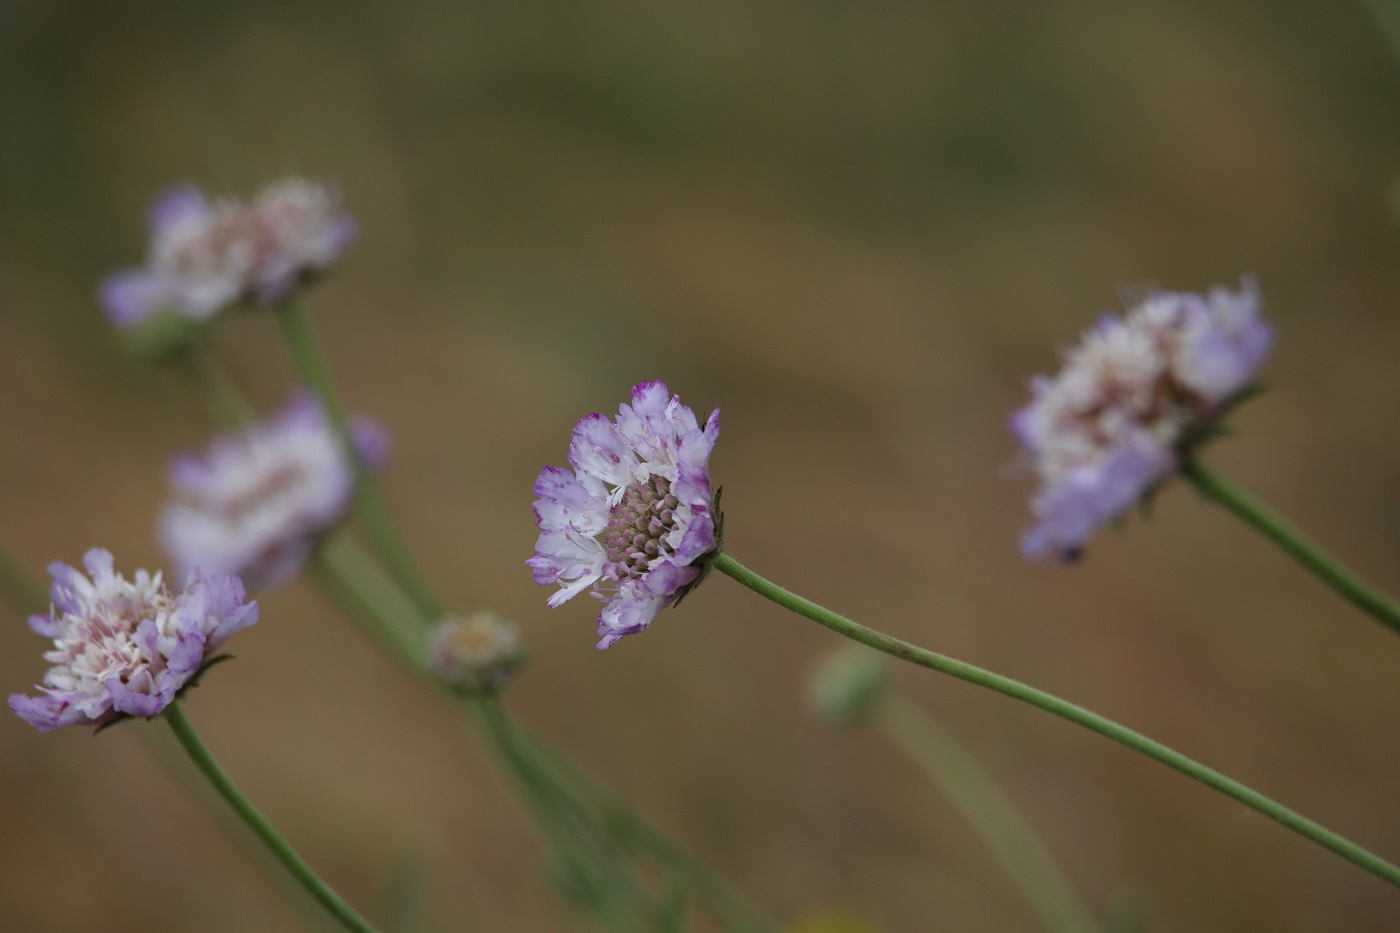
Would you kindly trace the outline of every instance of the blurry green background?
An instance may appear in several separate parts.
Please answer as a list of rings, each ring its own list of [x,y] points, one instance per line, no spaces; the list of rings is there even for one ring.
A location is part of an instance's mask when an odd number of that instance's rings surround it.
[[[100,276],[143,255],[146,205],[175,180],[242,194],[287,171],[339,179],[362,238],[309,306],[353,406],[390,424],[397,444],[385,481],[402,526],[452,607],[492,607],[521,621],[536,659],[508,696],[524,719],[574,754],[784,919],[840,904],[890,931],[1023,931],[1036,922],[974,835],[901,755],[868,731],[834,732],[813,722],[802,697],[806,673],[837,639],[717,578],[642,636],[596,653],[591,600],[549,611],[523,565],[534,543],[530,487],[540,465],[563,463],[571,424],[588,410],[614,411],[633,381],[662,377],[696,410],[724,409],[714,477],[724,486],[732,552],[763,573],[884,629],[1060,693],[1184,750],[1392,858],[1400,856],[1400,643],[1182,487],[1167,491],[1150,521],[1099,536],[1077,568],[1027,566],[1016,553],[1028,495],[1004,421],[1037,373],[1127,286],[1199,289],[1257,272],[1279,337],[1264,397],[1249,404],[1209,460],[1274,503],[1384,587],[1400,591],[1399,236],[1388,203],[1400,162],[1400,69],[1359,3],[1283,2],[592,2],[4,2],[0,25],[0,535],[32,572],[101,544],[127,569],[161,562],[151,534],[168,455],[204,443],[209,425],[175,378],[125,359],[92,297]],[[430,863],[425,915],[433,929],[583,930],[584,924],[544,882],[539,849],[506,792],[447,710],[369,648],[301,585],[263,597],[263,620],[185,706],[229,771],[334,885],[369,911],[405,859]],[[1400,893],[1255,814],[1113,744],[1011,701],[910,668],[898,683],[976,752],[1095,905],[1135,896],[1156,931],[1396,930]],[[0,723],[0,928],[21,931],[253,931],[299,927],[274,888],[150,760],[129,724],[91,739],[77,729],[43,737],[10,717]],[[294,381],[273,321],[248,313],[225,328],[217,356],[264,409],[279,405]],[[0,651],[5,692],[25,690],[42,674],[42,642],[6,609]]]

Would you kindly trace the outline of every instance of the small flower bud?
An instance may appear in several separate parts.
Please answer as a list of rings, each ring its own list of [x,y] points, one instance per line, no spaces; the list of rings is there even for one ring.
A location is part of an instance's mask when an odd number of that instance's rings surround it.
[[[488,611],[480,611],[464,619],[450,616],[443,619],[433,633],[428,655],[428,664],[431,670],[452,687],[463,692],[472,693],[494,689],[503,685],[525,662],[525,654],[518,628],[514,623]]]
[[[879,698],[888,682],[886,669],[879,655],[863,647],[853,646],[837,651],[826,659],[815,671],[809,683],[809,700],[819,716],[833,724],[848,724],[866,716]]]

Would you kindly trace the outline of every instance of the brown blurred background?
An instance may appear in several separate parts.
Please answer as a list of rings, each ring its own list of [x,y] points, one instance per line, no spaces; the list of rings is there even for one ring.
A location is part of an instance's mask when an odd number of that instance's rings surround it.
[[[363,233],[339,274],[312,297],[311,310],[353,406],[388,422],[397,440],[386,483],[401,524],[452,607],[493,607],[521,621],[536,657],[508,698],[524,719],[578,757],[784,919],[844,905],[888,931],[1022,931],[1036,922],[975,836],[907,761],[874,734],[818,726],[802,700],[806,674],[838,641],[718,577],[644,635],[596,653],[591,600],[549,611],[523,565],[533,545],[531,482],[541,464],[562,463],[572,422],[589,410],[614,411],[633,381],[662,377],[696,409],[725,411],[716,459],[735,555],[795,589],[895,633],[1053,690],[1178,747],[1392,858],[1400,856],[1400,642],[1297,571],[1269,545],[1179,487],[1163,496],[1151,521],[1101,535],[1074,569],[1026,566],[1015,550],[1029,487],[1011,478],[1007,418],[1026,386],[1126,285],[1199,289],[1257,272],[1280,340],[1265,374],[1274,391],[1247,406],[1210,460],[1283,510],[1382,586],[1400,591],[1400,374],[1400,235],[1388,208],[1400,160],[1400,69],[1361,4],[1288,2],[627,2],[7,2],[0,10],[0,533],[32,572],[103,544],[125,569],[161,562],[151,534],[168,454],[203,443],[209,427],[175,378],[125,359],[92,298],[101,275],[142,255],[147,202],[178,179],[241,194],[289,170],[339,179]],[[230,772],[334,884],[370,913],[403,864],[426,863],[429,929],[573,930],[585,925],[544,881],[539,850],[507,794],[450,713],[365,644],[303,586],[266,594],[262,621],[186,707]],[[1400,894],[1335,856],[1128,750],[992,694],[910,668],[898,684],[970,745],[1097,908],[1134,897],[1161,931],[1378,931],[1400,929]],[[296,930],[301,922],[220,828],[156,767],[135,735],[160,723],[42,736],[12,717],[0,724],[0,928],[21,931]],[[273,321],[248,313],[224,329],[217,356],[264,409],[280,404],[293,379]],[[6,692],[25,690],[42,674],[41,642],[6,608],[0,652]]]

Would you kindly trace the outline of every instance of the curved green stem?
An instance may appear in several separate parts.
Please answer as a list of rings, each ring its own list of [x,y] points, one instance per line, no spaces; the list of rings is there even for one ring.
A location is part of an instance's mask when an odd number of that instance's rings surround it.
[[[989,847],[1047,929],[1056,933],[1088,933],[1101,927],[1047,849],[974,758],[952,736],[910,702],[896,695],[883,698],[873,710],[873,722],[891,742],[905,752],[943,793]]]
[[[1199,462],[1192,460],[1185,463],[1181,472],[1201,494],[1223,506],[1247,524],[1264,535],[1347,600],[1396,633],[1400,633],[1400,605],[1362,580],[1342,564],[1328,555],[1295,528],[1260,502]]]
[[[277,316],[299,371],[316,393],[345,451],[354,473],[356,509],[376,549],[393,575],[428,617],[435,620],[442,614],[437,601],[393,523],[374,474],[364,463],[350,437],[346,410],[335,387],[331,374],[318,346],[308,320],[296,302],[286,302],[278,309]]]
[[[867,627],[793,593],[756,574],[724,553],[714,559],[713,567],[771,601],[844,636],[899,659],[949,675],[1034,706],[1111,739],[1236,800],[1314,842],[1338,854],[1394,886],[1400,887],[1399,867],[1246,786],[1154,740],[1091,711],[1010,678],[922,648]]]
[[[354,933],[377,933],[374,927],[365,920],[337,893],[318,877],[306,862],[242,793],[219,765],[197,735],[178,702],[172,702],[165,710],[164,715],[176,738],[195,764],[225,800],[291,873],[296,880],[343,926]]]

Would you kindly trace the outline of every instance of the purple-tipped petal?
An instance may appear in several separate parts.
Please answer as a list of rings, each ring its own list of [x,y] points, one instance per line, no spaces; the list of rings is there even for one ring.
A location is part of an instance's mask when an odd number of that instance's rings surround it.
[[[103,280],[99,290],[99,301],[110,323],[117,328],[124,329],[134,327],[158,312],[170,302],[170,290],[165,279],[145,269],[135,269],[116,273]]]
[[[271,587],[294,578],[321,537],[347,517],[353,496],[353,475],[341,444],[314,395],[296,392],[280,414],[236,434],[215,436],[203,454],[185,454],[172,461],[167,472],[172,496],[159,517],[158,538],[179,568],[181,579],[194,567],[236,575],[257,587]],[[375,468],[383,461],[389,440],[381,427],[366,418],[351,421],[352,440],[368,466]]]
[[[142,718],[150,718],[161,712],[170,703],[170,699],[159,695],[131,691],[119,678],[113,677],[108,679],[105,685],[111,697],[112,708],[121,713]]]
[[[596,412],[579,420],[569,446],[571,471],[547,466],[536,479],[534,513],[540,531],[534,555],[527,563],[537,584],[560,586],[547,602],[553,608],[591,587],[593,595],[608,603],[598,618],[599,649],[646,627],[655,616],[698,578],[704,564],[718,549],[708,459],[719,433],[719,412],[714,411],[702,429],[691,409],[672,396],[664,382],[654,381],[635,385],[629,403],[620,405],[616,423]]]
[[[74,724],[103,725],[121,714],[150,717],[164,709],[203,664],[218,640],[256,620],[256,604],[244,602],[240,581],[225,577],[200,578],[183,593],[171,593],[160,575],[138,570],[130,580],[115,572],[110,552],[93,548],[83,559],[90,578],[63,564],[53,566],[55,593],[62,593],[48,619],[32,620],[32,628],[53,640],[45,658],[52,664],[36,696],[11,695],[11,710],[41,731]]]
[[[159,196],[150,209],[148,220],[152,233],[159,235],[173,227],[202,222],[210,215],[210,208],[207,200],[202,192],[194,185],[186,183],[172,187]]]
[[[1032,401],[1013,415],[1009,426],[1042,484],[1031,500],[1036,521],[1022,536],[1022,553],[1032,559],[1075,556],[1100,525],[1124,513],[1179,467],[1180,458],[1208,432],[1223,403],[1249,385],[1268,352],[1272,334],[1258,314],[1259,297],[1248,278],[1238,292],[1217,287],[1207,295],[1153,291],[1125,316],[1104,316],[1065,355],[1064,367],[1054,378],[1038,377],[1031,383]]]

